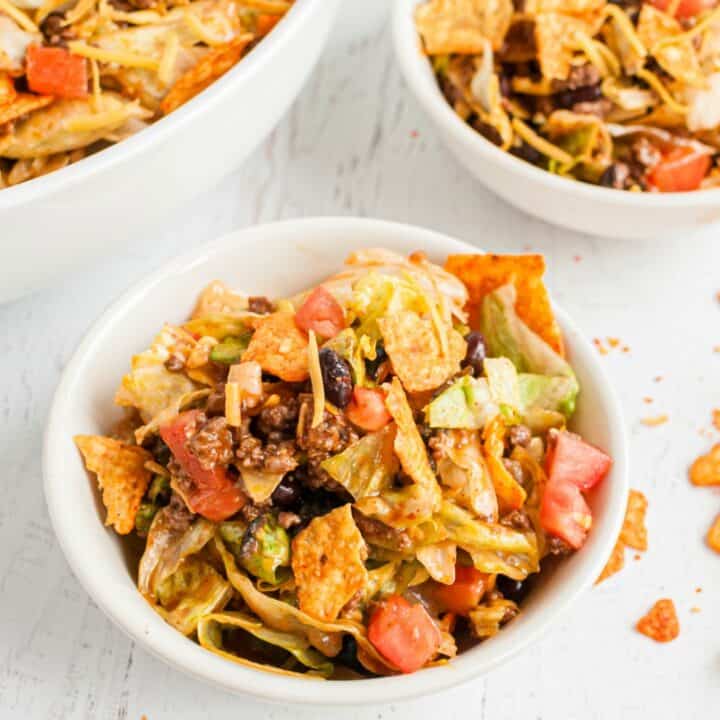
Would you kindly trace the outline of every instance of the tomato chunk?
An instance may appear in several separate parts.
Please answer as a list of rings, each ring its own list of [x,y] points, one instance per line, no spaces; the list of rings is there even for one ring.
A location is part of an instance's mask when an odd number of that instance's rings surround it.
[[[703,11],[712,8],[716,5],[716,0],[680,0],[675,13],[675,17],[682,19],[693,17]],[[650,0],[650,4],[663,11],[667,11],[673,0]]]
[[[195,428],[200,410],[191,410],[180,414],[160,428],[160,435],[169,448],[177,462],[192,481],[192,488],[186,493],[185,498],[191,510],[214,522],[219,522],[233,515],[245,505],[246,498],[242,491],[234,484],[225,467],[216,466],[211,469],[206,469],[188,447],[188,441]]]
[[[557,434],[555,442],[550,447],[546,460],[546,467],[549,478],[553,482],[564,484],[568,483],[573,484],[583,491],[591,489],[606,476],[612,464],[612,459],[601,450],[583,440],[579,435],[566,431],[562,431]]]
[[[368,626],[368,637],[380,654],[404,673],[411,673],[421,668],[429,662],[438,650],[441,640],[441,632],[421,604],[411,604],[400,595],[394,595],[389,597],[376,608],[371,617]]]
[[[26,63],[26,71],[28,86],[31,91],[40,94],[66,98],[85,98],[88,94],[87,62],[85,58],[72,54],[66,49],[59,47],[47,47],[32,45],[27,48]]]
[[[471,566],[465,566],[457,565],[455,572],[455,582],[451,585],[444,585],[436,582],[432,595],[440,607],[442,612],[448,611],[461,615],[465,615],[472,609],[476,607],[486,590],[489,576],[477,570]]]
[[[683,192],[695,190],[699,188],[711,165],[711,156],[686,146],[676,146],[663,155],[662,160],[648,172],[647,181],[661,192]]]
[[[346,415],[353,424],[362,429],[371,432],[380,430],[391,421],[392,417],[385,404],[385,395],[382,390],[355,386],[351,400],[346,409]]]
[[[296,313],[295,320],[298,327],[307,332],[312,330],[318,335],[327,339],[335,337],[346,326],[345,317],[343,309],[330,292],[322,286],[318,286],[310,294]]]
[[[592,513],[578,487],[573,484],[548,480],[540,505],[540,523],[546,532],[563,540],[574,549],[579,549],[584,543],[592,523]]]

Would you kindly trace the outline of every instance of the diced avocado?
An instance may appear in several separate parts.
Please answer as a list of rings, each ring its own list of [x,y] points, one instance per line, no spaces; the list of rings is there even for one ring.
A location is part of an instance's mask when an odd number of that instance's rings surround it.
[[[242,355],[247,348],[251,337],[249,333],[247,335],[226,337],[224,340],[213,347],[210,352],[210,359],[214,362],[227,365],[231,365],[240,362]]]

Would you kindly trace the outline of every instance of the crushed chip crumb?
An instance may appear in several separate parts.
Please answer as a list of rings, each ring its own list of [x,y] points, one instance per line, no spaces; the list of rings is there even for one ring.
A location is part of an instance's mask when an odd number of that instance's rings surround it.
[[[666,414],[662,414],[657,416],[652,416],[641,418],[640,422],[645,425],[649,427],[653,427],[661,425],[667,423],[670,417]]]
[[[653,398],[652,397],[646,396],[647,397],[643,397],[643,402],[647,404],[649,404],[653,402]]]
[[[689,471],[689,478],[692,484],[699,486],[705,486],[720,485],[720,443],[717,443],[707,454],[699,456],[692,464]]]
[[[607,563],[601,574],[596,581],[597,584],[624,568],[624,555],[626,546],[644,552],[648,546],[647,537],[647,531],[645,525],[645,516],[648,503],[644,493],[631,488],[629,496],[625,515],[620,534]],[[634,559],[639,561],[640,555],[635,553]]]
[[[695,614],[701,612],[701,608],[697,606],[693,606],[690,608],[690,612]]]
[[[664,378],[664,376],[660,375],[653,377],[653,381],[657,383],[662,381]]]
[[[649,637],[657,642],[668,642],[673,640],[679,636],[680,628],[674,603],[670,598],[664,598],[657,601],[646,615],[639,620],[636,625],[636,629],[641,633]]]
[[[720,431],[720,409],[714,409],[712,412],[712,422],[714,427],[719,431]]]
[[[720,514],[718,514],[707,533],[706,540],[708,546],[716,552],[720,554]]]

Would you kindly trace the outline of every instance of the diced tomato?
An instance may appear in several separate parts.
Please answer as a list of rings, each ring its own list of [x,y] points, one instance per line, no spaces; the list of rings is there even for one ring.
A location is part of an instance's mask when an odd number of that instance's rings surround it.
[[[328,339],[334,337],[346,327],[344,312],[342,308],[329,291],[322,286],[319,286],[313,290],[296,313],[295,320],[298,327],[306,332],[313,330],[317,335]]]
[[[371,617],[368,626],[368,637],[380,654],[404,673],[411,673],[421,668],[429,662],[438,650],[441,640],[441,632],[422,605],[418,604],[411,604],[400,595],[394,595],[389,597],[376,608]]]
[[[61,47],[47,47],[32,45],[27,48],[26,63],[26,73],[28,86],[31,91],[39,94],[67,98],[85,98],[88,94],[87,62],[85,58],[72,54],[67,50]]]
[[[662,160],[649,171],[647,179],[650,184],[662,192],[683,192],[695,190],[699,188],[711,165],[711,156],[706,153],[699,152],[691,147],[683,146],[676,146],[664,154]]]
[[[431,595],[441,608],[441,612],[447,611],[461,615],[466,615],[471,609],[475,608],[486,591],[489,578],[488,574],[482,573],[471,566],[465,566],[457,565],[455,572],[455,582],[451,585],[436,583]]]
[[[559,482],[549,479],[546,485],[540,505],[540,523],[546,532],[563,540],[574,549],[579,549],[584,543],[592,523],[592,514],[581,492],[577,486],[568,482]]]
[[[680,0],[675,13],[675,17],[683,19],[693,17],[703,11],[711,8],[716,5],[716,0]],[[673,0],[650,0],[650,4],[663,11],[667,11],[673,2]]]
[[[277,24],[283,16],[282,15],[264,14],[258,14],[256,21],[256,32],[258,36],[262,37],[268,34]]]
[[[392,417],[385,404],[385,395],[383,391],[378,389],[355,386],[351,400],[346,409],[346,416],[353,424],[362,429],[371,432],[380,430],[391,421]]]
[[[191,410],[180,414],[160,428],[160,434],[180,466],[193,482],[193,488],[186,494],[185,498],[191,510],[214,522],[223,521],[240,510],[246,502],[246,498],[242,491],[234,484],[226,469],[219,465],[209,470],[203,467],[199,460],[186,445],[197,421],[199,410]]]
[[[602,480],[608,472],[612,464],[612,459],[601,450],[583,440],[579,435],[566,431],[562,431],[557,434],[555,442],[550,445],[546,460],[546,468],[550,481],[563,484],[568,483],[573,484],[583,491],[589,490]]]

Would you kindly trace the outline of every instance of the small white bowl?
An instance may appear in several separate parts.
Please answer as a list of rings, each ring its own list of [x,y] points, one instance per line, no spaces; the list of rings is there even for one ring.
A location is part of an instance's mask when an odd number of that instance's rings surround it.
[[[406,81],[419,103],[435,124],[441,139],[467,169],[485,185],[508,202],[530,214],[554,224],[595,235],[623,238],[647,238],[664,236],[694,229],[720,220],[720,188],[680,193],[635,193],[610,189],[567,179],[543,170],[500,149],[460,119],[446,100],[440,90],[430,64],[423,52],[414,21],[414,9],[426,0],[395,0],[393,23],[395,52]]]
[[[582,389],[572,426],[614,458],[613,470],[589,500],[596,522],[584,549],[560,564],[552,574],[543,573],[520,614],[500,634],[452,660],[448,665],[405,676],[347,682],[319,682],[283,677],[242,667],[210,653],[166,624],[148,605],[134,586],[134,568],[128,568],[121,539],[103,525],[104,512],[72,439],[76,433],[107,433],[120,413],[113,405],[113,393],[133,354],[146,347],[164,321],[180,322],[190,313],[199,290],[216,277],[248,293],[287,297],[338,271],[349,252],[364,247],[384,247],[403,253],[423,249],[433,261],[443,262],[450,253],[478,252],[477,248],[440,234],[415,227],[372,220],[340,218],[294,220],[241,230],[192,251],[136,285],[107,310],[93,326],[66,367],[53,402],[45,434],[43,460],[46,500],[58,540],[75,574],[94,601],[127,634],[157,656],[178,669],[224,689],[279,702],[339,704],[381,703],[420,696],[477,678],[530,644],[596,580],[617,538],[624,513],[627,492],[625,435],[619,406],[593,347],[584,339],[561,310],[556,311]]]
[[[322,52],[340,0],[298,0],[275,29],[232,69],[184,106],[132,137],[66,168],[0,192],[0,303],[40,288],[68,271],[122,248],[134,236],[161,222],[175,208],[183,206],[237,168],[250,152],[269,134],[299,92]]]

